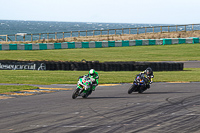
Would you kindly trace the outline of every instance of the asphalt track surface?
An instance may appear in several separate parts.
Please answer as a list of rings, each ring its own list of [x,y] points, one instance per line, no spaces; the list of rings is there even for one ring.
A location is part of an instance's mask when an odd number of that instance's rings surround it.
[[[187,61],[183,62],[184,64],[184,68],[200,68],[200,61]]]
[[[112,86],[98,86],[94,92],[86,99],[79,97],[76,99],[72,99],[73,90],[63,91],[64,90],[51,93],[29,96],[25,96],[14,98],[0,100],[0,105],[1,109],[0,114],[0,133],[89,133],[100,133],[104,132],[113,133],[157,133],[199,133],[200,129],[199,122],[200,124],[200,83],[194,83],[153,83],[150,89],[149,89],[142,94],[135,93],[129,94],[127,92],[131,84],[120,84]],[[59,85],[59,87],[74,87],[74,85]],[[58,84],[53,86],[58,87]]]
[[[22,96],[6,99],[0,99],[0,133],[200,133],[200,82],[193,82],[191,83],[153,83],[150,89],[147,90],[142,94],[135,93],[129,94],[127,92],[131,84],[104,85],[98,86],[94,92],[86,99],[79,97],[76,99],[72,99],[72,94],[75,88],[75,85],[69,85],[65,84],[61,85],[52,85],[48,86],[40,85],[35,85],[40,87],[63,88],[72,88],[72,90],[61,90],[49,93],[27,96]]]

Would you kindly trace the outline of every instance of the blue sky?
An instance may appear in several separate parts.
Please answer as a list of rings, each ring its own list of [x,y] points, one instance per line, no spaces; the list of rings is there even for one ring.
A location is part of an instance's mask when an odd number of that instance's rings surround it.
[[[136,23],[159,24],[185,24],[200,23],[200,14],[199,16],[200,8],[200,0],[0,0],[1,10],[0,20],[18,20],[51,21],[78,22],[98,22],[121,23]]]

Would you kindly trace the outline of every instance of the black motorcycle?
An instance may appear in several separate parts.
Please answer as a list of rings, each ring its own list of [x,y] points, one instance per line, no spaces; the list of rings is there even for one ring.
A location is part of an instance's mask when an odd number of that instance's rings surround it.
[[[128,92],[128,94],[131,94],[133,92],[143,93],[146,89],[147,90],[148,87],[149,89],[148,85],[149,87],[148,80],[145,76],[144,74],[140,74],[136,76],[132,85],[129,89]]]

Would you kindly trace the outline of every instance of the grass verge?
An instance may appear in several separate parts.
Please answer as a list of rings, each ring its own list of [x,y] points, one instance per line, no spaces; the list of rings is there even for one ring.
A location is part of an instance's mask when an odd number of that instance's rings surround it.
[[[39,71],[19,70],[1,70],[1,77],[0,79],[1,83],[6,83],[27,84],[40,84],[44,85],[57,84],[76,84],[79,76],[83,75],[88,73],[88,71]],[[162,71],[154,72],[155,78],[152,80],[155,82],[200,82],[200,68],[184,68],[184,71]],[[110,72],[98,71],[99,75],[99,82],[100,84],[111,83],[129,83],[133,82],[134,76],[140,72],[138,71],[114,71]]]
[[[123,47],[101,48],[79,49],[72,49],[50,50],[43,50],[23,51],[19,50],[7,51],[0,51],[0,60],[33,60],[68,61],[79,61],[85,59],[89,61],[93,60],[97,60],[101,62],[108,61],[179,61],[196,60],[200,60],[200,44],[181,44],[179,45],[171,45],[141,46]],[[1,70],[0,83],[38,84],[48,85],[53,84],[77,84],[77,78],[80,76],[88,73],[88,71],[39,71],[17,70]],[[155,77],[153,82],[200,82],[200,68],[184,68],[184,71],[168,71],[154,72]],[[133,82],[135,75],[139,73],[139,71],[120,71],[110,72],[98,71],[100,77],[99,82],[100,84],[111,83],[129,83]],[[29,89],[29,87],[25,86],[3,86],[0,90],[13,91],[17,91],[25,89]],[[35,88],[31,86],[30,89]]]
[[[59,61],[80,61],[84,59],[88,61],[97,61],[97,60],[101,62],[110,61],[179,61],[196,60],[200,60],[200,44],[177,44],[175,45],[165,45],[143,46],[138,46],[120,47],[98,48],[91,48],[71,49],[49,50],[30,50],[32,51],[24,50],[0,51],[0,60],[38,60]]]
[[[13,92],[24,90],[36,89],[39,87],[35,87],[26,85],[15,86],[17,85],[0,85],[0,93]]]

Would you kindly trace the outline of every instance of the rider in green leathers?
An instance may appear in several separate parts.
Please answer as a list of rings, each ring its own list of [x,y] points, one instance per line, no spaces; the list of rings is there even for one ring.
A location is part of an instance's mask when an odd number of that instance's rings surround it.
[[[92,89],[94,92],[97,85],[98,87],[98,82],[99,76],[97,72],[93,69],[92,68],[89,72],[88,76],[92,79],[92,83],[93,85]]]
[[[92,81],[92,86],[93,84],[92,89],[94,92],[97,85],[98,86],[99,81],[98,83],[99,76],[97,72],[93,69],[92,68],[89,72],[89,74],[85,75],[83,76],[87,76],[90,77]],[[84,77],[82,76],[80,76],[79,78]]]

